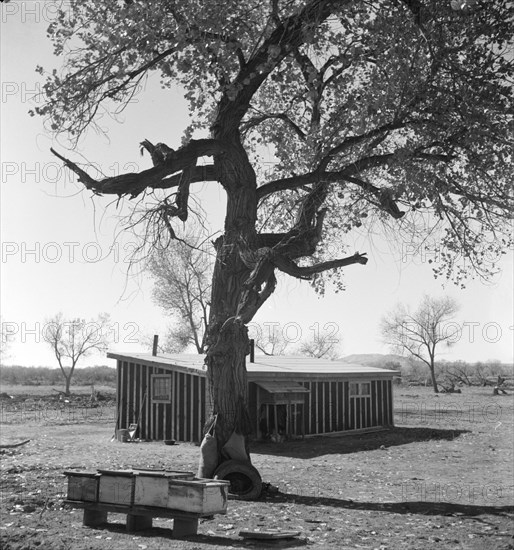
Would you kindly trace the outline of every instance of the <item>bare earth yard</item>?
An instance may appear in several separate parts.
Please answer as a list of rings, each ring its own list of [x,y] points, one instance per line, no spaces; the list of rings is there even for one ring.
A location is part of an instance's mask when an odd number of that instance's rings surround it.
[[[133,466],[196,471],[198,447],[193,444],[129,443],[112,442],[115,411],[109,404],[94,409],[87,405],[70,407],[38,401],[38,395],[27,402],[2,401],[0,415],[1,445],[31,439],[27,445],[1,449],[0,522],[0,546],[3,550],[18,549],[194,549],[285,547],[274,542],[267,545],[242,539],[238,534],[242,528],[274,527],[301,531],[301,536],[287,546],[348,549],[514,549],[514,515],[513,396],[493,396],[491,388],[464,388],[462,394],[432,394],[428,389],[397,386],[395,390],[395,430],[364,435],[308,438],[302,441],[254,444],[252,459],[264,479],[280,488],[278,493],[266,493],[259,502],[229,501],[228,515],[201,522],[198,535],[185,540],[171,539],[173,520],[155,519],[153,529],[128,535],[124,528],[124,515],[109,515],[109,525],[97,529],[82,526],[82,512],[61,505],[66,491],[64,469],[120,468]],[[16,387],[10,387],[7,393],[16,394]]]

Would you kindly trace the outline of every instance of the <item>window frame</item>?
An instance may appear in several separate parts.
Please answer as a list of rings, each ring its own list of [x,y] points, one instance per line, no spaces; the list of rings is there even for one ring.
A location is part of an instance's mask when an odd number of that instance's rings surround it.
[[[350,381],[349,384],[349,398],[371,397],[371,381]],[[352,393],[352,386],[357,387],[357,393]],[[366,384],[368,387],[367,392],[364,392],[362,388]]]
[[[172,401],[172,378],[171,374],[152,374],[150,382],[151,386],[151,403],[161,403],[170,404]],[[167,398],[163,398],[160,396],[155,397],[155,383],[160,380],[166,380],[169,388],[168,396]]]

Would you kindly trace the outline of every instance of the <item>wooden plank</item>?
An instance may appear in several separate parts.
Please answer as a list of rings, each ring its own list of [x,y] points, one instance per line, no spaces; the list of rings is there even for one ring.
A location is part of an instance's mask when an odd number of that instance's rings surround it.
[[[305,387],[309,389],[309,393],[307,394],[306,409],[304,412],[304,433],[307,434],[313,433],[311,431],[312,415],[311,417],[312,406],[312,402],[311,383],[306,381]]]
[[[389,380],[385,381],[385,382],[387,390],[387,411],[388,425],[392,425],[393,423],[392,412],[392,382]]]
[[[75,508],[124,514],[147,515],[152,517],[192,519],[212,516],[213,512],[201,512],[197,513],[167,508],[144,506],[131,506],[119,504],[97,502],[97,503],[78,501],[64,500],[63,503]],[[225,514],[226,510],[215,513]]]
[[[384,420],[382,407],[383,403],[382,394],[382,381],[378,379],[377,384],[377,421],[378,425],[384,426],[385,424]]]
[[[185,441],[185,417],[184,413],[185,399],[185,373],[179,373],[179,398],[177,403],[178,411],[179,434],[178,441]]]
[[[187,441],[194,442],[193,429],[194,402],[193,397],[193,375],[187,375],[187,398],[189,414],[188,413],[187,424],[188,429],[187,432]]]
[[[350,420],[349,397],[349,384],[346,380],[343,384],[343,399],[344,421],[344,430],[350,429]]]
[[[384,420],[384,426],[387,426],[388,422],[387,421],[387,406],[386,408],[387,397],[386,393],[387,393],[386,381],[382,379],[382,417]]]
[[[336,382],[330,382],[330,431],[334,431],[337,430],[337,386]]]
[[[95,527],[107,523],[107,511],[92,510],[85,508],[83,515],[83,525],[86,526]]]
[[[145,367],[146,388],[147,396],[145,402],[145,410],[146,414],[145,425],[145,439],[151,440],[150,434],[151,432],[150,428],[151,408],[151,389],[150,370],[148,366]]]
[[[146,530],[152,528],[152,516],[143,515],[127,514],[126,523],[126,530],[129,532],[133,532],[142,530]]]
[[[371,395],[368,397],[366,397],[366,424],[363,426],[366,428],[370,428],[373,424],[371,420]]]
[[[122,372],[122,367],[121,365],[122,363],[119,359],[117,362],[116,393],[116,416],[115,433],[120,427],[120,421],[121,413],[120,404],[122,401],[121,380]]]
[[[371,381],[371,426],[375,426],[378,424],[377,419],[377,403],[376,380]]]
[[[140,389],[138,383],[138,371],[137,366],[134,362],[133,367],[133,406],[132,417],[130,423],[136,423],[138,420],[137,416],[139,409],[139,401],[138,396]]]
[[[81,500],[95,502],[98,500],[98,489],[100,474],[92,472],[65,472],[65,474],[68,478],[67,498],[71,500]]]
[[[393,385],[393,381],[392,380],[387,382],[390,386],[390,414],[391,420],[389,425],[394,426],[394,396]]]
[[[323,415],[324,414],[323,407],[323,383],[317,380],[315,383],[316,391],[315,389],[316,399],[316,434],[322,433],[322,429]]]
[[[191,519],[187,519],[175,518],[173,526],[173,538],[180,538],[192,535],[196,535],[198,530],[198,518]]]
[[[199,390],[200,384],[200,380],[198,376],[194,376],[192,380],[193,384],[192,402],[193,406],[192,427],[193,425],[192,436],[194,442],[201,442],[201,431],[199,419],[200,415],[200,394]]]
[[[182,480],[170,479],[168,482],[168,508],[172,508],[189,512],[202,513],[208,512],[215,513],[226,510],[227,506],[229,482],[222,481],[202,480]]]
[[[343,428],[343,422],[342,399],[342,384],[340,381],[336,381],[335,384],[335,426],[334,431],[341,431]]]
[[[170,419],[170,439],[177,439],[176,434],[176,400],[175,396],[177,380],[177,371],[172,371],[171,375],[172,377],[171,385],[172,383],[171,392]]]
[[[134,475],[101,475],[99,480],[98,501],[104,503],[131,505],[133,501],[134,479]]]
[[[126,409],[127,405],[128,397],[126,393],[125,383],[127,374],[128,363],[124,361],[121,368],[120,386],[121,404],[120,402],[119,416],[118,429],[122,429],[127,427],[125,421]]]

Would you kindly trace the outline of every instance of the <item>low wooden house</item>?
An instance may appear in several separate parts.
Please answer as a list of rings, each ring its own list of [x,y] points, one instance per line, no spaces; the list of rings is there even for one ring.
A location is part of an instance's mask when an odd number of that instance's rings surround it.
[[[299,437],[340,432],[364,432],[393,427],[393,404],[392,381],[396,371],[320,359],[285,356],[256,356],[254,362],[247,363],[250,414],[255,427],[254,434],[257,438]],[[109,353],[108,357],[117,360],[117,429],[127,429],[131,423],[138,423],[137,437],[148,440],[201,441],[203,434],[203,427],[210,410],[208,384],[202,356],[185,354],[175,355],[127,354]]]

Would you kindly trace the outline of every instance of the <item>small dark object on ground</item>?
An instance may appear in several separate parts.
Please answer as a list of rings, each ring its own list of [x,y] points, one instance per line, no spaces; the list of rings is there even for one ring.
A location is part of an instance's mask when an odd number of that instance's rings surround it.
[[[167,445],[175,445],[176,441],[172,439],[168,440],[164,440],[164,444]]]
[[[239,536],[249,539],[261,539],[274,540],[292,538],[296,537],[300,535],[300,531],[283,530],[279,529],[274,529],[252,530],[246,529],[239,532]]]
[[[4,444],[0,445],[0,448],[4,449],[7,448],[13,448],[21,446],[26,444],[30,442],[30,439],[28,439],[21,442],[12,444]]]

